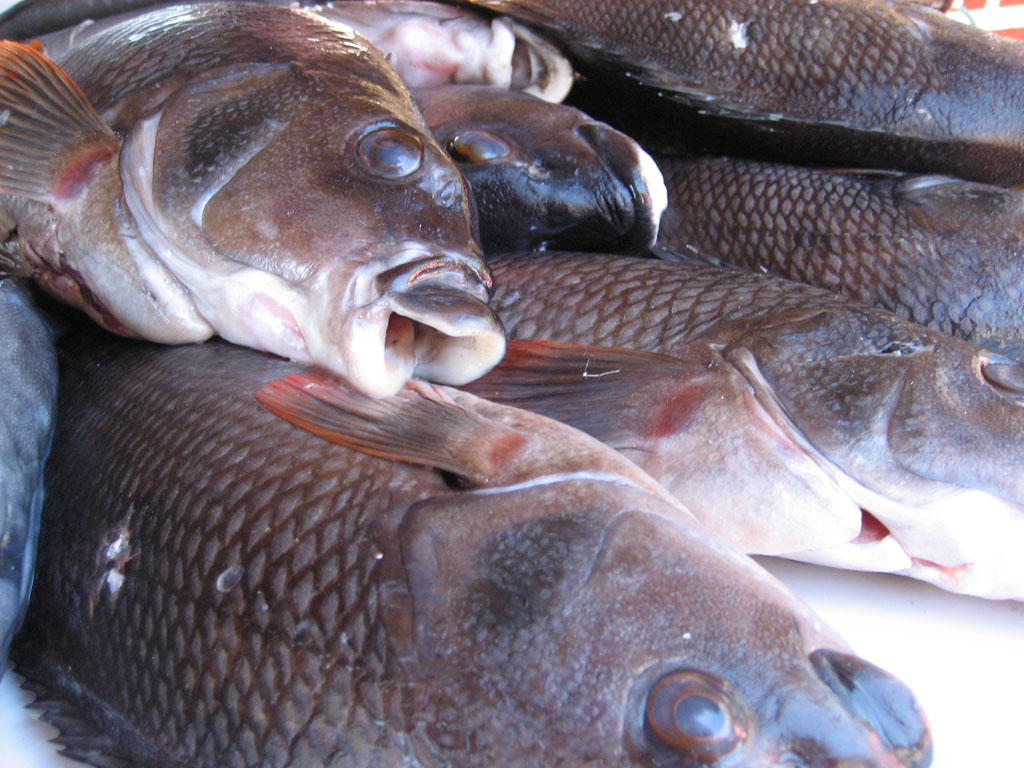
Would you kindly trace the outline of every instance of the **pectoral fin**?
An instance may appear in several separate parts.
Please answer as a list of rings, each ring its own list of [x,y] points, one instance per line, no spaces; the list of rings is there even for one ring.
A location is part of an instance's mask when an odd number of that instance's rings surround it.
[[[24,197],[55,205],[79,195],[94,177],[97,165],[113,157],[119,148],[119,139],[103,122],[81,90],[60,67],[44,55],[38,43],[23,44],[11,41],[0,41],[0,192]]]
[[[446,397],[443,389],[415,383],[393,396],[380,399],[360,394],[322,373],[311,372],[289,376],[269,382],[257,391],[256,399],[273,413],[302,428],[332,442],[378,457],[433,467],[458,475],[473,486],[482,486],[501,480],[511,454],[525,448],[529,436],[458,405]]]
[[[570,425],[612,446],[634,440],[638,425],[623,421],[628,405],[644,384],[679,376],[682,363],[676,358],[644,351],[570,344],[544,340],[518,340],[509,340],[504,360],[487,375],[462,388],[490,400],[528,410]]]

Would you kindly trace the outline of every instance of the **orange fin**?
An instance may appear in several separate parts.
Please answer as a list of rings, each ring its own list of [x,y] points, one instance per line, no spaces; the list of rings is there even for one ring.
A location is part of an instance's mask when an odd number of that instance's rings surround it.
[[[275,415],[330,441],[370,455],[437,468],[460,476],[475,486],[487,485],[501,479],[502,469],[491,458],[501,456],[501,445],[524,445],[527,438],[515,430],[462,407],[445,396],[444,390],[416,382],[392,397],[375,398],[352,391],[326,374],[314,371],[270,381],[256,392],[256,399]]]
[[[0,192],[50,203],[78,195],[96,163],[112,157],[117,151],[120,141],[95,111],[82,91],[61,68],[43,54],[39,45],[0,40]]]
[[[461,388],[492,401],[525,409],[573,426],[612,446],[631,440],[636,433],[637,424],[623,422],[627,404],[635,401],[638,388],[646,384],[679,377],[686,364],[676,358],[646,351],[580,345],[542,340],[509,340],[505,358],[497,367],[483,377]]]

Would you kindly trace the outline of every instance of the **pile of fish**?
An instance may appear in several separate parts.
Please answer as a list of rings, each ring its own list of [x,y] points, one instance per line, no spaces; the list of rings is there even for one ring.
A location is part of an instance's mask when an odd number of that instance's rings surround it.
[[[24,397],[0,436],[5,508],[0,523],[0,653],[22,618],[39,538],[35,591],[13,657],[46,698],[73,755],[101,765],[732,766],[929,766],[932,735],[911,692],[851,650],[742,551],[909,575],[967,594],[1023,600],[1024,436],[1019,193],[1002,188],[1024,178],[1024,48],[954,23],[924,3],[839,0],[773,3],[647,0],[429,2],[352,0],[302,8],[282,3],[27,0],[0,21],[0,222],[4,223],[3,268],[86,313],[121,340],[67,317],[45,321],[21,280],[3,280],[0,309],[19,336],[0,373]],[[54,411],[53,334],[60,336],[59,414]],[[774,269],[819,287],[736,268]],[[39,473],[55,428],[44,484]]]

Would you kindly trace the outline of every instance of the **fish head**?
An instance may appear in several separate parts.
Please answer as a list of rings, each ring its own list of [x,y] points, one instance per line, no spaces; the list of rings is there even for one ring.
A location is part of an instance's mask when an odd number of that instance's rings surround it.
[[[152,115],[141,120],[127,137],[121,163],[127,205],[149,250],[174,279],[185,286],[199,314],[223,338],[333,370],[367,393],[393,393],[413,374],[451,383],[473,379],[499,361],[504,348],[503,328],[487,306],[491,279],[477,243],[471,206],[462,175],[430,135],[407,92],[378,52],[352,33],[344,68],[335,59],[222,67],[178,90]]]
[[[731,341],[723,353],[750,380],[759,400],[789,434],[867,513],[854,547],[865,557],[892,557],[885,570],[904,571],[954,590],[994,597],[1024,598],[1017,555],[1024,544],[1024,478],[1019,469],[1024,461],[1024,365],[982,348],[903,321],[879,310],[783,312],[760,328]],[[857,553],[850,551],[852,567],[858,567]],[[813,553],[801,553],[801,559],[815,560]]]
[[[924,716],[907,687],[854,655],[771,577],[695,525],[685,525],[636,487],[581,474],[511,487],[471,490],[454,499],[424,502],[413,508],[402,525],[400,546],[411,602],[408,658],[418,658],[420,712],[452,712],[450,717],[426,718],[415,734],[446,764],[640,766],[924,766],[930,764],[930,736]]]
[[[653,159],[633,139],[573,108],[547,102],[526,93],[479,86],[418,89],[413,94],[435,136],[453,157],[469,182],[479,214],[481,240],[487,252],[560,248],[583,250],[589,248],[637,254],[653,244],[667,199],[664,181]]]

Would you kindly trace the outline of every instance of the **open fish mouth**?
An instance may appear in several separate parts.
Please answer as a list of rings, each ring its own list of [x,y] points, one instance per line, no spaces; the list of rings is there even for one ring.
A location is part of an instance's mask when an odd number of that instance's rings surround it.
[[[837,453],[801,427],[799,423],[823,419],[817,430],[832,428],[825,413],[797,415],[793,409],[808,407],[808,403],[789,404],[761,368],[754,351],[740,345],[728,351],[727,358],[752,385],[759,405],[787,437],[789,447],[795,447],[814,464],[861,510],[859,533],[844,543],[779,554],[788,558],[835,567],[896,573],[913,577],[953,591],[998,599],[1024,599],[1024,587],[1019,568],[1019,553],[1024,547],[1024,502],[1006,495],[1013,490],[966,486],[952,477],[930,476],[919,467],[901,460],[900,430],[913,431],[912,419],[901,414],[900,403],[914,386],[928,387],[925,382],[915,382],[910,374],[893,381],[891,391],[874,404],[879,410],[872,423],[863,425],[862,434],[877,433],[871,439],[886,446],[880,456],[859,455],[855,445]],[[999,379],[994,388],[1007,378],[1016,383],[1020,373],[1006,361],[990,375]],[[892,487],[872,481],[879,478],[892,480]]]
[[[418,243],[405,243],[393,253],[377,255],[355,270],[344,287],[341,298],[326,276],[327,284],[313,289],[312,294],[323,297],[313,314],[321,314],[326,335],[309,339],[311,356],[315,363],[333,357],[339,362],[332,370],[344,369],[342,375],[364,393],[380,396],[396,393],[408,379],[414,376],[445,384],[463,384],[478,377],[500,362],[505,350],[505,331],[487,302],[491,282],[489,271],[477,257],[459,252],[439,251]]]

